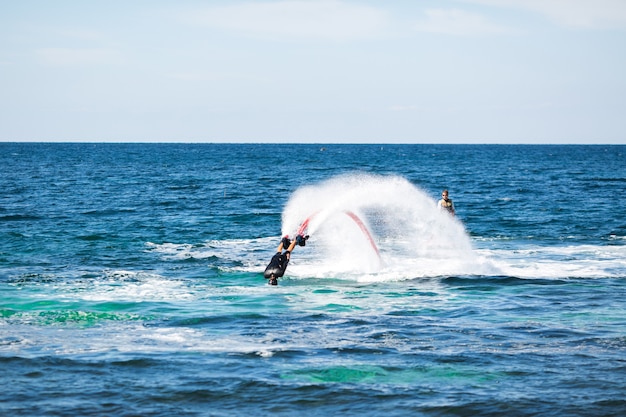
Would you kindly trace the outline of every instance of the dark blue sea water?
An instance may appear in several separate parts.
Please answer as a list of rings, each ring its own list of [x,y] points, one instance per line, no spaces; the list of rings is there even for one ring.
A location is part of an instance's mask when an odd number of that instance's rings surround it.
[[[362,416],[624,416],[626,407],[626,146],[155,144],[70,144],[0,143],[0,414],[10,416],[297,416],[357,415]],[[262,273],[283,234],[293,234],[303,220],[310,216],[308,245],[295,248],[288,270],[277,286],[268,286]],[[442,188],[448,188],[458,210],[455,218],[435,209]]]

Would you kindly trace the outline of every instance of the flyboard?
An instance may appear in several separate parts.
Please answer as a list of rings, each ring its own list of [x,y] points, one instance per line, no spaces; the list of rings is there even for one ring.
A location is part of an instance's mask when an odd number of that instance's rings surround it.
[[[277,285],[276,277],[282,277],[287,267],[291,253],[296,244],[300,246],[305,246],[306,241],[309,237],[309,225],[312,219],[320,213],[316,212],[307,217],[298,227],[294,241],[290,241],[286,235],[282,240],[277,252],[272,258],[265,270],[264,274],[265,278],[270,280],[269,285]],[[367,239],[380,262],[380,252],[369,230],[360,218],[353,211],[343,211],[342,213],[349,217],[356,224]],[[287,252],[281,253],[283,249]]]

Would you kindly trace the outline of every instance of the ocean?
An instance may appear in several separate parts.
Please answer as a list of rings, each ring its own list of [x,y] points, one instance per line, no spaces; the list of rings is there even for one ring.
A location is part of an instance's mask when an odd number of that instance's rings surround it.
[[[479,416],[626,416],[626,146],[581,145],[134,144],[78,143],[0,143],[0,415],[13,416]],[[309,238],[305,247],[295,246],[287,272],[274,287],[262,275],[284,234],[293,235],[307,217]],[[435,207],[443,189],[448,189],[457,211],[454,217]]]

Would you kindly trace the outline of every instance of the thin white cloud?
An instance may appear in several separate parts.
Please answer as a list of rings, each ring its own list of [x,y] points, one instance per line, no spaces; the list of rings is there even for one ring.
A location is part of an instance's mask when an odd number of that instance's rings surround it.
[[[217,81],[222,80],[229,77],[226,75],[207,72],[179,72],[170,74],[169,77],[177,80],[186,81],[198,82],[213,81]]]
[[[414,111],[418,110],[418,106],[414,105],[394,105],[390,107],[389,106],[389,110],[395,112]]]
[[[419,31],[426,32],[460,36],[475,35],[487,35],[509,33],[513,32],[509,28],[495,24],[483,15],[458,9],[429,9],[425,11],[425,18],[420,21],[415,25],[415,29]]]
[[[212,82],[230,80],[248,80],[258,82],[265,81],[261,78],[256,76],[230,72],[226,73],[212,72],[197,72],[187,71],[185,72],[177,72],[168,74],[169,77],[176,80],[188,82]]]
[[[544,15],[557,24],[570,27],[602,29],[603,28],[619,28],[626,29],[626,1],[621,0],[510,0],[463,0],[468,3],[526,10]]]
[[[109,41],[109,37],[105,34],[99,31],[81,28],[75,27],[77,28],[71,27],[73,28],[64,28],[58,29],[57,33],[61,36],[71,39],[76,40],[90,42],[105,42]]]
[[[38,57],[43,64],[53,66],[78,66],[101,65],[115,63],[119,61],[119,54],[114,50],[106,48],[43,48],[35,51]]]
[[[242,3],[220,7],[211,7],[183,16],[184,21],[253,36],[280,40],[303,39],[337,40],[342,41],[372,38],[381,35],[388,24],[388,17],[385,11],[372,7],[331,0],[313,1],[295,1],[257,2]]]

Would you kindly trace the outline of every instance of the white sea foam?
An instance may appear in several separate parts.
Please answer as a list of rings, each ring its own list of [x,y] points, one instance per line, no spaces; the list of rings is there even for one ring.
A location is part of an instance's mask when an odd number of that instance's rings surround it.
[[[476,250],[504,275],[525,278],[593,278],[622,277],[626,275],[626,246],[596,245],[568,245],[566,246],[553,246],[545,247],[535,246],[511,250],[493,248]]]
[[[254,269],[258,269],[263,262],[267,261],[278,245],[279,241],[278,237],[267,237],[265,238],[244,240],[240,239],[213,240],[198,244],[176,243],[168,243],[158,244],[149,242],[145,245],[149,251],[158,253],[165,260],[177,261],[190,259],[203,260],[207,260],[207,264],[212,264],[213,258],[228,262],[243,263]],[[220,266],[220,269],[231,270],[240,270],[249,271],[249,268]]]
[[[72,291],[64,292],[66,297],[91,301],[163,301],[186,300],[196,298],[188,287],[182,280],[173,280],[157,274],[140,271],[106,270],[101,278],[88,281],[78,285],[69,280],[64,286],[72,287]]]

